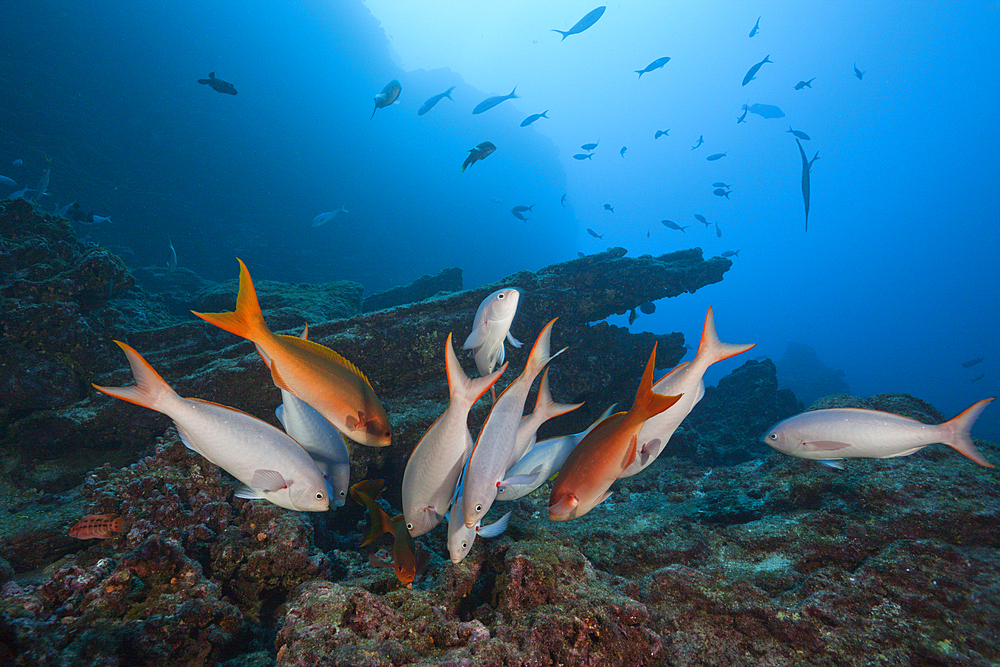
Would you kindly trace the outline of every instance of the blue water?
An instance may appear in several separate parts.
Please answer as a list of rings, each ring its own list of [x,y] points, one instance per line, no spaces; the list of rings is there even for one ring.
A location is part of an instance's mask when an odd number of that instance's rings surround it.
[[[659,304],[656,314],[639,317],[632,330],[682,331],[695,346],[706,307],[714,303],[719,333],[726,342],[759,342],[754,353],[779,358],[790,339],[813,346],[827,366],[843,369],[853,393],[904,392],[926,398],[949,416],[998,391],[998,197],[996,73],[1000,64],[1000,6],[994,2],[625,2],[613,4],[591,29],[562,41],[551,29],[567,30],[597,2],[396,2],[131,2],[8,2],[0,29],[5,55],[0,62],[0,173],[32,187],[53,157],[47,208],[74,200],[115,223],[90,231],[95,241],[117,247],[131,265],[166,264],[170,238],[182,265],[216,281],[235,277],[238,254],[258,278],[291,281],[357,280],[371,293],[453,265],[463,267],[467,288],[611,246],[624,246],[632,256],[698,246],[710,257],[729,249],[741,251],[723,282]],[[813,168],[809,232],[804,231],[800,157],[788,125],[811,135],[805,151],[821,155]],[[779,106],[787,117],[735,123],[746,101]],[[399,103],[372,114],[374,95],[392,78],[403,84]],[[1000,406],[988,407],[973,434],[1000,440]],[[520,97],[474,117],[470,110],[487,96],[507,94],[516,84]],[[488,139],[497,152],[460,173],[467,150]],[[238,96],[223,95],[196,83],[211,71],[236,86]],[[457,90],[423,117],[415,114],[422,101],[454,84]],[[345,205],[349,211],[322,228],[308,227],[314,215]],[[592,160],[573,160],[582,143],[601,141]],[[638,79],[634,72],[662,55],[671,61]],[[714,180],[733,184],[730,201],[711,194]],[[535,205],[526,224],[509,215],[516,204]],[[711,369],[709,383],[743,361],[736,358]],[[771,60],[743,87],[745,72],[768,54]],[[523,129],[520,120],[546,109],[550,117]],[[695,212],[720,226],[722,238],[693,219]],[[684,233],[666,229],[661,218],[691,226]],[[813,89],[793,90],[794,83],[814,77]],[[982,356],[986,361],[967,370],[961,362]],[[729,155],[711,163],[704,157],[725,150]],[[760,33],[747,37],[759,15]]]

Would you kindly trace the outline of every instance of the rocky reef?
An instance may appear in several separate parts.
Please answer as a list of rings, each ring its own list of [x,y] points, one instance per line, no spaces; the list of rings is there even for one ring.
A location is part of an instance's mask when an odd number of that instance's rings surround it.
[[[234,498],[237,481],[183,446],[166,417],[94,394],[88,383],[116,385],[131,381],[113,337],[138,348],[178,391],[240,408],[272,422],[279,394],[250,344],[185,315],[185,309],[230,310],[235,299],[235,280],[215,285],[159,269],[133,274],[110,252],[78,242],[60,220],[35,213],[25,202],[0,202],[0,305],[3,309],[0,373],[0,483],[7,511],[0,513],[0,665],[291,665],[505,667],[548,665],[987,665],[999,662],[1000,494],[994,473],[937,444],[904,458],[850,461],[843,471],[775,453],[758,440],[771,424],[802,409],[793,392],[779,389],[774,363],[748,361],[707,391],[656,462],[642,473],[615,484],[611,498],[577,521],[547,521],[548,485],[526,498],[497,505],[514,516],[505,535],[478,541],[461,565],[450,563],[443,527],[418,540],[430,561],[411,591],[401,587],[390,568],[375,568],[359,548],[366,513],[354,503],[324,514],[293,513],[264,502]],[[580,430],[613,401],[628,405],[654,339],[659,343],[658,368],[673,366],[685,352],[682,335],[637,335],[602,322],[608,315],[721,280],[730,263],[722,258],[703,259],[698,249],[629,259],[619,248],[461,292],[432,281],[390,297],[406,303],[370,311],[357,283],[299,286],[257,282],[266,318],[273,328],[296,334],[308,320],[311,338],[336,349],[365,369],[393,422],[394,445],[385,449],[353,448],[351,476],[387,479],[386,506],[399,507],[399,479],[409,451],[446,404],[441,350],[450,331],[460,343],[482,298],[504,285],[524,291],[513,333],[528,345],[508,352],[514,379],[538,330],[557,314],[553,345],[571,347],[551,365],[552,391],[560,402],[588,401],[585,408],[553,421],[542,434]],[[936,424],[944,418],[930,405],[906,395],[832,396],[813,407],[852,405],[888,410]],[[68,537],[69,526],[88,514],[120,514],[127,529],[103,541]],[[976,442],[986,459],[1000,461],[1000,448]],[[480,404],[469,421],[476,430],[487,408]]]
[[[820,359],[815,349],[807,345],[791,341],[787,345],[785,353],[776,362],[779,384],[782,388],[789,389],[803,402],[807,404],[829,395],[850,393],[849,386],[844,379],[845,371],[828,368]]]

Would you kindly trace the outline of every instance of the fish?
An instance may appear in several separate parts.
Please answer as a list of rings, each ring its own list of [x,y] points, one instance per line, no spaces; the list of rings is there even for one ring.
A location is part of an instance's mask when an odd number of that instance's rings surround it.
[[[760,18],[759,16],[755,24],[755,25],[750,32],[749,35],[750,38],[754,37],[758,32],[759,30],[759,22]]]
[[[465,527],[471,528],[486,514],[496,498],[498,489],[503,482],[516,441],[517,432],[524,409],[524,404],[533,381],[550,361],[568,348],[564,348],[550,355],[551,330],[557,318],[548,322],[539,334],[528,357],[524,370],[496,399],[473,447],[463,478],[463,490],[462,509]]]
[[[191,312],[198,317],[233,334],[250,340],[267,361],[275,384],[279,389],[286,389],[316,410],[344,435],[354,441],[366,446],[385,447],[391,445],[391,431],[387,416],[368,379],[355,365],[333,350],[320,344],[293,336],[272,333],[264,320],[250,274],[242,260],[238,260],[240,267],[240,280],[235,312],[207,313]]]
[[[580,408],[584,403],[572,404],[563,404],[555,402],[549,389],[548,372],[547,367],[542,375],[540,386],[537,394],[535,407],[531,414],[522,417],[518,426],[515,444],[505,468],[508,469],[512,466],[535,446],[538,428],[548,420]],[[502,499],[505,487],[501,485],[498,489],[498,498]],[[525,474],[531,474],[530,470]]]
[[[546,118],[546,119],[550,118],[546,115],[548,110],[547,110],[539,114],[533,114],[524,119],[519,126],[524,127],[529,125],[541,118]]]
[[[614,208],[609,204],[604,204],[604,209],[613,213],[614,213]]]
[[[49,185],[52,159],[51,157],[46,157],[47,165],[34,191],[36,194],[31,197],[37,204],[42,196],[50,194],[46,192]]]
[[[737,124],[744,123],[748,113],[749,113],[749,108],[747,104],[742,105],[743,114],[737,118]]]
[[[114,533],[123,533],[128,531],[128,524],[121,516],[114,514],[87,515],[71,527],[68,532],[68,536],[80,539],[106,539],[112,537]]]
[[[730,185],[726,184],[723,182],[714,182],[716,183],[712,183],[713,187],[718,187],[731,189],[733,187]]]
[[[588,154],[581,153],[579,154],[575,154],[574,153],[573,158],[577,160],[592,159],[592,154],[586,153]]]
[[[421,116],[425,114],[433,108],[440,101],[445,98],[452,100],[451,93],[455,88],[457,86],[452,86],[444,92],[440,93],[429,98],[419,107],[417,114]]]
[[[12,161],[12,166],[16,167],[20,167],[24,164],[22,159],[16,159]]]
[[[702,223],[703,223],[707,228],[710,224],[703,215],[699,214],[694,214],[695,219]]]
[[[11,200],[15,200],[21,198],[23,198],[28,190],[27,185],[25,187],[18,191],[13,192],[6,197],[6,199]]]
[[[670,220],[661,220],[661,223],[668,228],[681,231],[687,233],[683,231],[690,226],[681,226],[674,222]]]
[[[125,353],[136,381],[136,386],[114,387],[92,386],[103,393],[165,414],[172,419],[185,446],[227,471],[245,485],[235,492],[236,497],[251,499],[264,499],[276,505],[295,511],[326,512],[329,508],[326,480],[302,446],[281,430],[253,416],[232,408],[202,400],[181,398],[139,354],[125,343],[115,341]]]
[[[791,125],[785,133],[792,133],[796,137],[803,140],[810,140],[810,137],[806,133],[792,129]]]
[[[462,512],[462,493],[460,488],[448,516],[448,526],[447,543],[450,559],[455,564],[459,564],[468,554],[471,550],[476,537],[491,538],[496,537],[504,533],[507,529],[512,512],[508,512],[500,519],[492,524],[483,527],[481,520],[470,527],[465,525],[464,516]]]
[[[503,495],[498,495],[498,500],[511,501],[528,495],[538,488],[554,474],[559,472],[569,454],[579,443],[588,434],[609,415],[615,406],[612,405],[585,430],[580,433],[546,439],[538,443],[520,458],[514,465],[509,468],[505,476],[506,483]],[[535,473],[535,479],[527,483],[507,481],[513,479],[522,479],[530,473]]]
[[[671,58],[669,57],[660,57],[649,64],[643,69],[634,71],[640,76],[637,78],[641,79],[642,74],[647,73],[652,71],[663,67]]]
[[[111,220],[110,216],[101,216],[94,214],[91,215],[92,224],[105,223],[113,224],[112,220]]]
[[[653,302],[646,302],[639,305],[639,310],[643,313],[649,315],[655,313],[656,307]]]
[[[587,256],[583,253],[583,252],[577,251],[578,257],[579,258],[583,258]]]
[[[774,62],[769,60],[769,54],[761,61],[757,63],[749,69],[744,78],[742,82],[743,86],[747,85],[750,81],[754,79],[756,74],[764,63],[772,63]]]
[[[655,132],[654,139],[658,139],[662,136],[669,136],[668,133],[669,133],[669,129],[667,130],[658,130]]]
[[[807,80],[809,81],[800,80],[794,87],[795,90],[800,90],[806,87],[812,88],[811,84],[815,79],[817,77],[812,77],[814,78]]]
[[[656,349],[655,343],[629,412],[619,412],[608,417],[595,427],[570,453],[556,478],[550,495],[549,518],[554,521],[570,520],[584,515],[611,495],[610,486],[635,461],[637,439],[643,426],[647,420],[667,410],[681,399],[680,395],[665,396],[654,392],[652,388]]]
[[[582,145],[581,146],[582,150],[592,151],[596,149],[596,148],[599,144],[599,142],[595,142],[597,143],[590,143]]]
[[[726,190],[722,188],[717,188],[712,191],[716,196],[729,198],[730,190]]]
[[[727,155],[729,151],[725,151],[727,152],[713,154],[705,158],[708,161],[716,161]]]
[[[716,332],[713,309],[710,305],[707,311],[699,346],[694,359],[680,364],[654,384],[653,391],[659,394],[681,394],[681,399],[669,410],[649,419],[643,426],[638,437],[635,461],[626,468],[620,477],[628,477],[636,474],[650,465],[660,454],[677,428],[703,397],[705,392],[704,375],[708,368],[714,364],[752,349],[757,344],[730,344],[721,342]]]
[[[756,103],[749,107],[749,111],[765,118],[778,118],[786,116],[784,113],[778,106]]]
[[[169,274],[175,273],[177,266],[177,257],[176,252],[171,240],[170,240],[168,236],[168,245],[170,252],[170,256],[167,261],[168,273]]]
[[[805,231],[808,232],[808,217],[810,205],[810,172],[812,164],[818,159],[818,150],[812,160],[808,160],[804,151],[798,138],[796,138],[802,162],[802,177],[801,186],[803,197],[805,212]]]
[[[504,363],[505,357],[504,339],[508,340],[517,349],[523,345],[509,331],[518,307],[520,292],[514,288],[503,288],[493,292],[482,301],[474,317],[472,330],[463,345],[463,349],[472,350],[477,368],[481,376],[489,375],[499,365]]]
[[[860,80],[862,80],[865,73],[865,72],[860,71],[857,67],[856,63],[855,61],[854,68],[854,73],[856,77]]]
[[[516,207],[511,210],[512,215],[516,218],[522,221],[526,222],[530,219],[524,217],[521,211],[519,211]]]
[[[473,379],[468,378],[460,364],[453,347],[450,332],[445,344],[445,369],[448,382],[449,405],[425,432],[411,454],[405,468],[402,481],[402,508],[407,530],[413,538],[429,532],[445,518],[473,443],[467,422],[470,409],[481,396],[492,387],[506,369],[508,364],[503,364],[498,371]]]
[[[593,237],[600,239],[603,239],[604,235],[600,235],[596,233],[593,229],[589,228],[587,228],[587,232]]]
[[[625,152],[627,151],[627,147],[625,146],[624,146],[620,149],[620,153],[621,157],[624,157]]]
[[[232,95],[237,95],[237,91],[231,83],[215,77],[215,71],[209,73],[209,79],[198,79],[198,83],[204,85],[209,85],[214,90],[220,93]]]
[[[978,357],[964,362],[961,364],[963,368],[969,368],[979,364],[985,360],[985,357]]]
[[[57,203],[55,210],[56,215],[65,219],[69,219],[68,217],[68,213],[71,208],[77,204],[73,201],[68,204],[60,207]]]
[[[976,382],[984,378],[985,377],[985,373],[981,373],[981,374],[975,377],[970,379],[970,382]]]
[[[777,424],[762,438],[763,442],[778,451],[791,456],[824,462],[833,467],[842,467],[841,460],[845,458],[889,458],[909,455],[931,444],[944,443],[983,467],[994,467],[977,450],[970,437],[971,428],[983,410],[994,399],[988,398],[977,402],[951,420],[938,425],[930,425],[893,413],[857,408],[840,408],[813,410],[798,414]]]
[[[629,312],[628,319],[630,325],[634,323],[638,317],[638,315],[635,308],[631,308]]]
[[[532,210],[534,205],[527,206],[519,205],[514,207],[513,207],[512,211],[522,212],[526,211],[530,211]]]
[[[503,96],[493,96],[486,99],[481,102],[473,109],[472,114],[480,114],[491,109],[506,100],[511,99],[515,99],[519,97],[515,94],[516,86],[512,90],[510,94]]]
[[[384,480],[365,480],[350,487],[350,496],[368,510],[371,520],[371,526],[360,546],[366,546],[385,533],[391,534],[394,540],[392,551],[393,561],[392,566],[398,580],[411,590],[418,568],[418,557],[416,551],[416,544],[406,529],[404,515],[389,516],[376,501],[384,485]],[[373,565],[380,566],[385,564],[371,560]]]
[[[565,207],[565,203],[567,196],[567,194],[563,194],[560,200],[562,207]]]
[[[468,150],[469,154],[463,164],[461,172],[463,172],[471,165],[478,161],[486,158],[496,150],[496,146],[492,143],[488,141],[479,143],[475,148]]]
[[[703,135],[700,135],[698,140],[696,144],[690,150],[694,150],[699,147],[704,143],[704,140]]]
[[[396,102],[401,92],[401,85],[397,80],[393,79],[382,89],[382,91],[374,96],[374,108],[370,120],[374,117],[376,111],[381,108],[384,108]]]
[[[730,257],[738,257],[738,253],[741,251],[739,250],[735,251],[725,251],[720,255],[723,257],[729,258]]]
[[[562,31],[555,29],[551,30],[562,35],[562,42],[568,35],[578,34],[586,30],[595,24],[601,17],[605,11],[606,6],[600,6],[589,12],[567,31]]]
[[[16,187],[17,183],[12,179],[6,176],[0,175],[0,183],[4,184],[9,186]]]
[[[720,228],[717,222],[716,221],[715,225],[717,237],[720,238],[722,237],[722,233]]]
[[[321,213],[314,217],[311,222],[310,227],[315,228],[323,225],[333,220],[340,213],[350,213],[346,208],[346,204],[344,204],[338,209]]]

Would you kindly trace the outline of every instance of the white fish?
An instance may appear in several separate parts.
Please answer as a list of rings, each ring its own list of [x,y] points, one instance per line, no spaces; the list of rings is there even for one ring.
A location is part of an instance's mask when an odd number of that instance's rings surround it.
[[[530,353],[523,373],[509,385],[496,400],[481,430],[468,462],[464,476],[463,512],[465,526],[471,528],[485,515],[496,498],[498,487],[504,480],[508,462],[516,441],[517,432],[524,409],[524,404],[533,381],[551,359],[563,352],[565,348],[553,355],[549,355],[551,331],[555,318],[542,329]]]
[[[102,223],[108,223],[113,224],[112,220],[111,220],[110,216],[99,216],[95,214],[92,216],[93,224]]]
[[[763,442],[782,453],[801,458],[821,461],[833,467],[841,467],[839,460],[845,458],[889,458],[909,455],[932,443],[945,443],[982,466],[993,467],[978,451],[970,438],[971,427],[982,411],[993,399],[989,398],[976,403],[951,420],[938,425],[929,425],[901,415],[873,410],[850,408],[823,409],[805,412],[780,422],[762,438]]]
[[[58,204],[56,208],[56,213],[59,217],[66,218],[68,210],[77,202],[73,201],[68,204],[59,208]]]
[[[505,357],[504,339],[506,338],[515,348],[521,347],[522,343],[514,338],[509,330],[517,309],[520,294],[518,290],[513,288],[504,288],[496,291],[488,296],[480,305],[474,318],[472,331],[463,345],[463,349],[472,349],[478,370],[481,376],[489,375],[497,365],[503,364]]]
[[[498,489],[498,500],[510,501],[526,496],[538,488],[555,473],[559,471],[571,452],[582,439],[601,422],[610,415],[614,405],[609,408],[583,432],[569,435],[550,438],[538,443],[507,471],[505,478],[505,485]],[[528,483],[510,482],[515,478],[521,478],[538,470],[534,480]]]
[[[712,364],[742,353],[752,348],[756,344],[727,344],[720,341],[715,329],[713,309],[708,307],[699,348],[693,361],[680,364],[653,385],[653,392],[668,395],[684,394],[670,409],[651,418],[644,424],[637,440],[637,451],[635,459],[620,476],[620,478],[634,475],[647,467],[655,460],[680,424],[704,395],[705,389],[703,375]]]
[[[441,100],[446,97],[453,100],[451,93],[455,88],[457,86],[453,86],[444,92],[433,96],[425,101],[419,108],[417,113],[422,116],[435,106]]]
[[[283,404],[276,408],[275,413],[285,430],[311,457],[326,479],[330,501],[336,507],[341,507],[345,504],[350,485],[350,459],[349,448],[342,434],[313,408],[287,390],[281,389]]]
[[[314,217],[310,226],[315,228],[333,220],[339,213],[350,213],[346,208],[346,204],[343,204],[340,208],[335,210],[321,213]]]
[[[21,198],[23,198],[28,190],[27,185],[19,191],[16,191],[8,195],[7,198],[9,200],[15,200]]]
[[[507,465],[508,469],[522,458],[535,444],[538,427],[550,419],[572,411],[582,406],[584,404],[560,404],[555,402],[549,389],[548,376],[548,369],[546,369],[542,376],[534,410],[531,414],[522,417],[518,429],[514,447]],[[502,486],[497,493],[502,493]]]
[[[17,186],[16,181],[6,176],[0,175],[0,183],[10,186]]]
[[[101,392],[165,414],[173,420],[183,443],[245,484],[234,495],[243,498],[261,498],[285,508],[297,511],[328,511],[329,503],[325,480],[313,461],[302,447],[288,435],[268,423],[235,409],[205,401],[180,397],[134,349],[123,343],[116,341],[126,354],[137,385],[118,388],[94,386]]]
[[[459,494],[452,506],[449,516],[447,544],[451,561],[455,564],[459,563],[469,554],[477,536],[485,538],[491,538],[501,535],[507,529],[512,512],[507,513],[497,521],[487,526],[482,526],[480,521],[470,528],[465,525],[462,510],[462,503],[461,488]]]
[[[506,364],[497,372],[480,378],[469,379],[462,368],[453,349],[452,337],[449,333],[445,348],[445,362],[450,398],[449,407],[428,429],[412,452],[405,468],[402,483],[402,506],[408,532],[414,537],[427,533],[443,519],[455,494],[455,490],[473,444],[467,423],[470,408],[497,380],[505,369]]]

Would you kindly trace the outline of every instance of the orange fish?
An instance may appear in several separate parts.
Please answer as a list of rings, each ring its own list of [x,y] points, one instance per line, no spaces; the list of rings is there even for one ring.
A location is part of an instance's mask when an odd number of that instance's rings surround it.
[[[610,486],[635,459],[638,436],[646,420],[666,410],[679,400],[682,395],[666,396],[652,392],[652,385],[656,348],[655,344],[647,364],[631,409],[608,417],[594,428],[573,450],[563,465],[554,483],[550,498],[549,519],[555,521],[569,520],[583,515],[611,495]]]
[[[113,533],[125,533],[128,529],[128,525],[122,517],[114,514],[105,514],[101,515],[88,515],[75,524],[69,531],[69,536],[80,539],[91,539],[95,538],[104,539],[111,537]]]
[[[311,406],[347,437],[363,445],[383,447],[391,445],[391,433],[387,417],[368,379],[349,361],[334,351],[320,344],[298,337],[271,333],[264,321],[252,280],[244,263],[240,259],[240,281],[235,312],[211,313],[192,312],[197,316],[229,332],[252,341],[270,368],[275,385],[291,393]]]
[[[399,581],[411,589],[421,560],[417,554],[415,541],[406,528],[406,521],[402,513],[390,518],[376,500],[384,485],[384,480],[367,480],[353,485],[350,489],[350,495],[354,500],[368,509],[372,524],[361,546],[367,545],[385,533],[390,533],[394,537],[392,566]],[[370,557],[370,562],[376,566],[388,565]],[[425,554],[420,555],[426,559]]]

